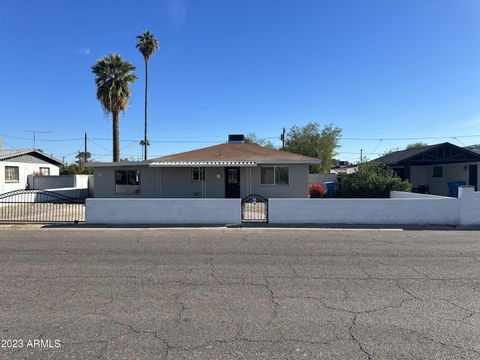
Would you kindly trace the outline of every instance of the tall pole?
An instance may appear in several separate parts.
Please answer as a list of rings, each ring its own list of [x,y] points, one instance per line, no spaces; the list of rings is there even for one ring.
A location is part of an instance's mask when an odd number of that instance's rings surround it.
[[[360,163],[364,162],[363,161],[363,149],[360,149]]]
[[[147,111],[148,99],[147,101],[148,95],[148,61],[149,60],[145,59],[145,77],[146,75],[145,84],[145,115],[144,113],[145,118],[144,131],[144,160],[147,160],[147,147],[148,143],[147,136]]]
[[[35,151],[36,147],[36,133],[49,133],[51,132],[47,131],[31,130],[23,130],[24,132],[28,132],[33,134],[33,148]]]
[[[88,160],[87,153],[87,132],[85,132],[84,139],[84,163],[86,164]]]
[[[285,136],[286,128],[284,127],[282,131],[281,137],[282,143],[282,150],[284,149],[285,145]]]

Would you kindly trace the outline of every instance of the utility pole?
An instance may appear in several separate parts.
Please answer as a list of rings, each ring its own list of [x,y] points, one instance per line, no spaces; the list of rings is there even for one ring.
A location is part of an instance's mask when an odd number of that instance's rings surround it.
[[[87,151],[87,132],[85,132],[84,139],[84,163],[86,164],[88,160]]]
[[[285,145],[285,136],[286,128],[284,127],[282,131],[281,137],[280,138],[282,142],[282,150],[284,149]]]
[[[363,149],[360,149],[360,163],[364,162],[363,161]]]
[[[33,134],[33,147],[34,151],[36,147],[36,134],[39,133],[51,133],[48,131],[30,130],[23,130],[24,132],[28,132]]]

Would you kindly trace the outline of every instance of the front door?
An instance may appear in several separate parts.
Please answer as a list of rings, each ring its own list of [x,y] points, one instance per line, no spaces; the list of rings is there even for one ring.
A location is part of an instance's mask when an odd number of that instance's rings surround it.
[[[236,167],[226,167],[225,170],[225,198],[240,198],[240,168]]]
[[[475,191],[477,191],[478,183],[478,166],[476,165],[469,165],[469,185],[471,185],[475,187]]]

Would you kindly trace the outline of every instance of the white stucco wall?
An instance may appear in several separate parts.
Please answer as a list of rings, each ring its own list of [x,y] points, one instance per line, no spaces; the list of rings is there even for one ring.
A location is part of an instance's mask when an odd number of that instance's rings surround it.
[[[402,196],[398,191],[393,194],[393,198],[387,199],[270,199],[268,204],[269,214],[269,222],[273,224],[331,224],[400,225],[480,225],[480,192],[475,192],[473,187],[466,186],[459,189],[459,199],[446,197],[406,193]]]
[[[459,225],[467,226],[480,225],[480,191],[474,191],[474,187],[471,186],[459,187],[459,198],[455,199],[461,203],[459,218]]]
[[[118,199],[94,198],[86,200],[86,222],[90,224],[237,224],[241,223],[241,199],[155,199],[151,198],[147,199],[143,198],[131,199]]]
[[[46,163],[26,163],[18,162],[0,161],[0,193],[23,189],[27,188],[28,176],[40,171],[40,167],[49,167],[51,175],[59,175],[59,168],[58,166]],[[19,182],[5,182],[5,166],[15,166],[19,167]]]
[[[275,224],[295,223],[304,224],[424,224],[455,225],[458,221],[458,200],[453,198],[445,199],[429,199],[398,198],[394,199],[269,199],[269,222]]]
[[[390,198],[421,198],[446,199],[450,199],[450,197],[436,195],[407,192],[399,191],[391,191],[390,194]]]

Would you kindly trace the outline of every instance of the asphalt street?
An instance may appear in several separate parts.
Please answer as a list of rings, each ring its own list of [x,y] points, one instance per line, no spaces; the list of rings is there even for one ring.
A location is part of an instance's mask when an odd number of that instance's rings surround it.
[[[232,229],[220,228],[198,229],[92,229],[78,228],[0,227],[0,359],[219,359],[480,359],[480,231],[434,231],[287,229]]]

